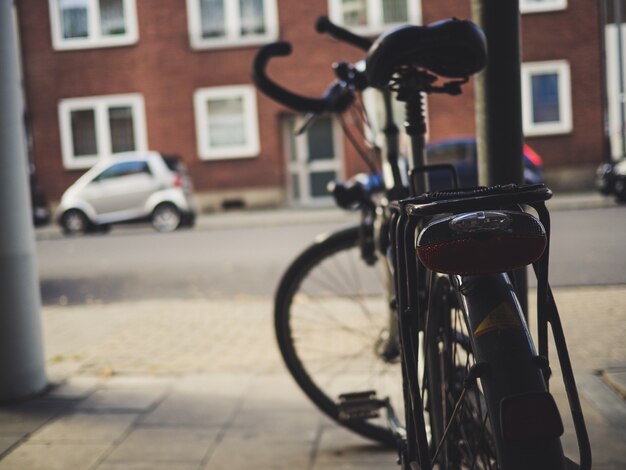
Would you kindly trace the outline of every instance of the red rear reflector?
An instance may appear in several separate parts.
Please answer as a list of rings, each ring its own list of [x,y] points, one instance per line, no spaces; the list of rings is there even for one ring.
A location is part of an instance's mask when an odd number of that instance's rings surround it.
[[[434,271],[449,274],[469,275],[494,273],[510,271],[533,263],[539,258],[545,249],[547,241],[545,236],[527,234],[523,235],[503,233],[497,233],[484,238],[478,237],[470,237],[446,241],[423,246],[417,248],[417,256],[424,265]]]
[[[501,401],[500,410],[501,427],[506,440],[513,441],[520,441],[551,438],[556,438],[562,435],[564,431],[563,424],[556,404],[551,394],[547,392],[538,392],[506,397]]]
[[[497,273],[513,270],[533,263],[543,254],[547,243],[546,233],[540,222],[530,214],[515,211],[497,210],[489,210],[462,213],[435,219],[422,230],[417,241],[417,256],[425,266],[436,272],[465,275]]]
[[[174,176],[173,187],[178,188],[182,187],[182,176],[179,174],[175,174]]]

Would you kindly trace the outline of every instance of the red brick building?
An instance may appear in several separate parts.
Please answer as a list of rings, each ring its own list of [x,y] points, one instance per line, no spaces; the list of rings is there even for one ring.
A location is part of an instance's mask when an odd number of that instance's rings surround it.
[[[257,92],[250,82],[250,64],[259,46],[280,39],[294,44],[292,57],[276,60],[268,70],[277,81],[304,94],[319,95],[333,78],[330,64],[339,59],[358,60],[360,52],[315,32],[313,26],[318,15],[326,14],[364,34],[376,35],[397,22],[427,23],[447,17],[471,18],[470,1],[448,0],[238,0],[17,0],[28,128],[32,144],[32,156],[42,187],[53,201],[94,162],[104,155],[134,149],[151,149],[184,157],[204,208],[218,208],[225,204],[242,201],[245,205],[274,205],[289,202],[313,203],[320,198],[328,178],[348,176],[364,168],[333,119],[321,119],[307,136],[293,138],[290,131],[301,119]],[[595,3],[566,0],[522,0],[524,130],[527,142],[543,157],[549,179],[567,174],[572,185],[588,184],[604,153],[603,65],[599,6]],[[474,133],[473,86],[469,84],[460,98],[432,97],[428,103],[429,140]]]

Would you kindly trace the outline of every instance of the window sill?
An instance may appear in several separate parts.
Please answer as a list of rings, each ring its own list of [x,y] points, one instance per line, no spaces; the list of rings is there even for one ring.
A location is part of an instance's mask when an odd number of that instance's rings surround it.
[[[94,40],[92,39],[68,40],[55,40],[53,43],[53,49],[56,51],[61,51],[82,50],[131,46],[138,43],[138,37],[123,37],[125,38],[105,39]]]
[[[559,4],[553,5],[548,4],[544,5],[539,4],[537,5],[532,5],[524,6],[520,5],[520,13],[523,15],[528,14],[553,12],[567,10],[567,3],[563,4]]]
[[[551,136],[555,136],[571,134],[573,130],[572,126],[562,125],[552,125],[550,126],[540,127],[536,127],[529,129],[524,130],[524,136],[529,137]]]
[[[257,36],[249,38],[225,39],[205,39],[194,36],[190,36],[190,44],[192,49],[197,51],[208,50],[230,49],[251,47],[264,45],[278,40],[278,35],[267,35],[263,36]]]
[[[248,150],[234,149],[231,151],[219,151],[221,152],[214,151],[210,153],[205,151],[201,152],[199,156],[202,161],[243,160],[248,159],[257,158],[259,154],[259,151],[255,149],[253,150]]]
[[[98,162],[103,156],[90,156],[88,157],[78,157],[70,159],[64,159],[63,163],[63,167],[67,170],[85,170],[90,168]]]

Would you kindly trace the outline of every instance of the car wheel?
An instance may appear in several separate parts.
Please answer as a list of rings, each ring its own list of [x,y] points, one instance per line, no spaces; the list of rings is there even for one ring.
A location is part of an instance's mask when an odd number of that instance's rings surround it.
[[[614,191],[618,202],[626,202],[626,178],[620,178],[615,181],[614,186]]]
[[[63,231],[65,235],[79,235],[83,234],[87,232],[89,228],[89,223],[88,219],[85,214],[81,211],[76,209],[70,209],[64,213],[61,220],[61,224]]]
[[[152,216],[152,225],[154,229],[160,232],[170,232],[175,230],[180,226],[182,218],[180,211],[174,204],[168,203],[160,203],[154,210]]]

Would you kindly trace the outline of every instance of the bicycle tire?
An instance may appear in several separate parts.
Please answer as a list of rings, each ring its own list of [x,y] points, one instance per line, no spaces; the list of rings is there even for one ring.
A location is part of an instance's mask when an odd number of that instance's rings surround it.
[[[433,450],[440,447],[436,461],[439,470],[470,468],[478,469],[520,470],[524,469],[551,470],[565,469],[565,462],[559,438],[554,436],[514,441],[504,438],[500,418],[500,405],[506,397],[547,392],[542,370],[532,358],[536,356],[520,308],[507,277],[503,274],[462,279],[457,277],[461,289],[454,289],[447,276],[436,277],[432,291],[432,306],[427,335],[433,335],[425,342],[438,345],[429,349],[426,357],[428,409],[432,432]],[[466,394],[463,405],[455,416],[442,443],[444,429],[450,419],[472,365],[478,363],[488,371]],[[492,330],[488,332],[481,331],[481,326],[494,308],[518,318],[518,323],[502,323],[501,328],[491,323]],[[490,298],[486,301],[484,297],[488,291]]]
[[[396,445],[396,439],[382,417],[349,421],[339,420],[338,394],[370,390],[376,390],[378,399],[393,396],[394,405],[401,406],[402,389],[399,363],[395,361],[387,362],[381,358],[379,349],[390,320],[390,308],[383,280],[372,274],[385,261],[380,259],[371,267],[360,257],[359,238],[359,226],[353,226],[333,233],[317,241],[296,258],[282,277],[275,298],[275,331],[280,351],[288,370],[307,397],[326,415],[346,428],[367,438],[389,445]],[[361,281],[367,285],[363,291],[352,290]],[[321,362],[309,352],[326,354],[319,357],[327,362]],[[310,307],[320,307],[313,314]],[[329,370],[320,369],[320,364]],[[306,349],[312,345],[315,349]]]

